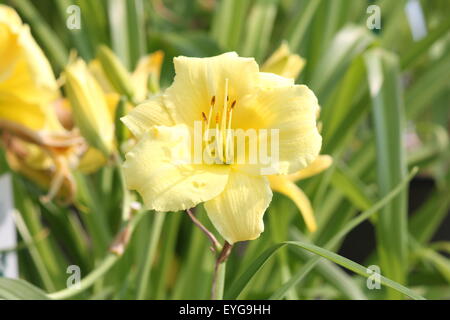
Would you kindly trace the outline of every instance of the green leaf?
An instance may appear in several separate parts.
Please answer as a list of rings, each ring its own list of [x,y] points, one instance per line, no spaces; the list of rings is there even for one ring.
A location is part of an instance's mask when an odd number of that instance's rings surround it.
[[[83,29],[83,24],[81,24],[81,29],[67,29],[67,33],[68,33],[73,44],[77,50],[79,55],[86,60],[89,60],[93,58],[93,50],[90,43],[88,39],[89,32]],[[66,21],[69,16],[67,12],[68,7],[76,3],[72,0],[57,0],[56,3],[57,8],[59,11],[62,21]],[[83,15],[83,11],[80,10],[81,15]]]
[[[277,251],[287,243],[279,243],[267,249],[253,261],[249,263],[247,269],[233,282],[231,286],[226,292],[225,297],[228,299],[234,299],[238,298],[240,294],[246,287],[254,276]],[[377,213],[379,209],[385,206],[397,195],[405,188],[407,184],[417,171],[415,168],[409,175],[409,176],[400,183],[387,195],[375,204],[368,210],[362,213],[357,217],[352,220],[333,237],[326,245],[326,247],[330,247],[334,246],[350,232],[355,227],[368,218]],[[311,259],[302,271],[294,275],[292,279],[288,282],[275,294],[275,298],[281,298],[289,290],[311,270],[318,261],[318,259]]]
[[[45,292],[26,281],[19,279],[0,278],[0,299],[13,300],[48,300],[49,298]]]
[[[428,52],[431,46],[435,44],[441,37],[445,36],[450,29],[450,19],[445,19],[439,26],[430,31],[426,37],[410,46],[407,53],[401,57],[401,69],[407,69],[417,61],[421,54]]]
[[[238,50],[239,43],[241,39],[247,17],[246,15],[251,1],[249,0],[224,0],[219,2],[216,10],[215,10],[212,23],[211,36],[223,50]]]
[[[130,41],[128,32],[127,9],[127,0],[109,0],[108,3],[108,13],[110,29],[111,45],[113,50],[127,69],[130,70],[130,56],[129,47]]]
[[[145,54],[147,49],[146,46],[146,41],[147,37],[146,33],[145,16],[144,4],[143,0],[129,0],[126,2],[127,6],[127,16],[129,47],[130,66],[133,70],[141,56]]]
[[[295,17],[290,20],[291,24],[287,27],[286,32],[284,37],[288,42],[291,49],[296,52],[300,49],[300,45],[302,41],[304,41],[306,33],[319,6],[322,0],[317,0],[315,1],[309,1],[306,3],[305,8],[299,11]]]
[[[437,97],[439,93],[448,90],[450,84],[448,76],[450,72],[450,54],[444,54],[443,56],[427,68],[407,91],[405,98],[405,102],[408,118],[414,119],[421,115],[426,108],[433,105],[433,99]]]
[[[372,205],[372,197],[366,189],[366,187],[363,182],[359,180],[357,176],[354,176],[352,172],[342,164],[336,166],[332,176],[332,185],[339,190],[344,193],[347,197],[354,205],[356,207],[361,210],[368,210]]]
[[[367,272],[367,268],[346,258],[339,255],[323,248],[310,244],[302,242],[298,242],[288,241],[290,242],[285,242],[285,244],[297,246],[316,254],[329,260],[358,274],[367,278],[372,274]],[[410,289],[390,279],[380,275],[381,284],[385,285],[416,300],[424,300],[424,298]]]
[[[247,22],[246,31],[246,36],[240,51],[240,55],[254,57],[258,62],[262,62],[262,59],[266,56],[277,10],[277,4],[278,0],[257,0],[251,9]]]
[[[336,34],[330,45],[324,52],[318,62],[317,67],[314,71],[309,85],[321,99],[322,101],[326,101],[331,89],[342,76],[344,72],[356,56],[364,51],[374,40],[373,36],[369,33],[367,29],[363,27],[352,26],[348,26]]]
[[[406,151],[403,142],[405,120],[399,71],[399,63],[395,56],[380,49],[372,49],[365,54],[365,59],[372,102],[372,112],[374,120],[377,161],[377,178],[380,195],[385,195],[407,175]],[[407,250],[408,246],[407,221],[407,193],[405,189],[389,204],[382,210],[377,221],[376,229],[381,268],[387,276],[400,283],[404,283],[406,279]],[[402,297],[392,291],[387,291],[391,298],[399,298]]]

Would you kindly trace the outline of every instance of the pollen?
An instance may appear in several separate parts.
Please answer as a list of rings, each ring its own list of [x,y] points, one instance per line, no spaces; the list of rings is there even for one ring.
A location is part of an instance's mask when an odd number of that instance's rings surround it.
[[[223,163],[229,163],[230,157],[232,138],[232,114],[237,104],[237,100],[229,96],[229,78],[224,79],[223,96],[223,105],[221,104],[217,106],[216,95],[211,96],[208,117],[205,112],[201,113],[202,120],[206,123],[203,140],[206,145],[209,145],[214,138],[217,152],[209,151],[210,155],[220,157],[220,161]],[[215,137],[212,137],[210,130],[215,130]],[[223,111],[219,111],[221,107]]]

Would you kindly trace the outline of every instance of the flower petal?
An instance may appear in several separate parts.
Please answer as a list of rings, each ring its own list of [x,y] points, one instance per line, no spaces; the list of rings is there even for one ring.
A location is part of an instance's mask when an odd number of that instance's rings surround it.
[[[271,202],[272,194],[267,178],[260,176],[254,176],[241,172],[231,171],[225,190],[217,197],[205,203],[205,208],[212,223],[222,236],[231,244],[239,241],[252,240],[258,238],[260,234],[264,230],[263,217],[265,211]]]
[[[13,122],[18,123],[27,127],[34,130],[43,129],[46,123],[46,113],[45,109],[39,104],[28,103],[28,102],[19,99],[15,96],[5,92],[5,93],[0,94],[0,119]]]
[[[270,141],[267,149],[274,163],[278,155],[272,153],[271,149],[278,153],[279,163],[278,173],[283,174],[290,174],[308,166],[319,154],[322,139],[317,129],[316,118],[316,113],[319,107],[317,99],[312,91],[304,85],[290,85],[270,88],[262,88],[259,93],[253,101],[249,101],[244,105],[242,109],[237,110],[234,119],[234,126],[240,128],[247,128],[251,126],[256,129],[268,129],[267,136],[272,135],[271,129],[278,130],[279,136],[278,145],[271,146],[278,141]]]
[[[308,178],[312,176],[316,175],[329,168],[331,165],[333,161],[332,157],[328,155],[319,155],[312,163],[305,168],[300,170],[294,174],[288,175],[288,179],[292,181],[295,181]]]
[[[30,29],[27,25],[22,24],[19,16],[12,8],[2,5],[0,7],[0,39],[2,44],[0,46],[0,52],[2,59],[0,63],[0,92],[6,92],[30,103],[48,103],[57,98],[59,94],[58,87],[49,62],[31,34]]]
[[[308,198],[300,188],[296,184],[289,180],[284,176],[269,176],[270,185],[273,190],[277,192],[281,193],[290,198],[296,205],[300,211],[307,227],[313,233],[317,228],[313,210],[310,202]]]
[[[262,88],[266,88],[283,87],[290,86],[295,84],[293,79],[291,78],[286,78],[282,76],[273,73],[261,72],[259,74],[259,86]]]
[[[147,131],[153,126],[158,125],[168,126],[172,126],[175,124],[163,103],[161,96],[156,96],[151,99],[145,102],[132,109],[132,111],[125,116],[120,119],[128,128],[133,134],[138,139]]]
[[[189,209],[202,202],[207,201],[217,196],[223,191],[228,179],[229,167],[224,165],[195,165],[188,162],[191,152],[190,144],[191,136],[190,129],[184,125],[178,125],[173,127],[155,126],[145,133],[131,151],[127,153],[124,168],[125,175],[128,187],[139,192],[142,197],[147,208],[163,212]]]
[[[174,63],[176,75],[173,84],[165,91],[164,102],[176,123],[184,123],[192,127],[194,121],[201,120],[201,112],[208,114],[212,97],[215,96],[215,100],[220,102],[224,100],[226,79],[228,79],[228,95],[238,99],[251,92],[253,87],[257,85],[259,68],[257,64],[253,58],[247,58],[239,57],[234,51],[217,56],[208,58],[198,58],[180,57],[174,58]]]

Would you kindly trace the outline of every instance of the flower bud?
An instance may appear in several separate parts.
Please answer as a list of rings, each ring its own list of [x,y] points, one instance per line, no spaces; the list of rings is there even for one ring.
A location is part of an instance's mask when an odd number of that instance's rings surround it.
[[[303,68],[305,64],[305,60],[297,54],[293,54],[290,50],[286,42],[283,42],[279,48],[269,57],[263,65],[261,69],[262,72],[267,72],[276,74],[287,78],[291,78],[296,79]]]
[[[65,88],[72,107],[74,118],[77,126],[82,134],[89,144],[103,152],[106,156],[110,154],[113,146],[114,134],[114,128],[113,121],[107,102],[105,95],[97,81],[90,73],[84,61],[80,59],[71,63],[67,66],[65,71],[66,83]]]
[[[132,82],[130,76],[128,72],[119,59],[107,46],[101,45],[98,50],[98,58],[102,66],[103,71],[110,82],[112,86],[119,94],[124,95],[132,102],[134,98],[134,91],[132,87]]]

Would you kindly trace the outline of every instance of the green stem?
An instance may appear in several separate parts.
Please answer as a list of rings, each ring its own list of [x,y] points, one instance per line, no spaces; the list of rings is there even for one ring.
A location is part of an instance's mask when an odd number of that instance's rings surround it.
[[[232,245],[225,241],[221,252],[216,261],[212,285],[212,289],[211,300],[223,300],[223,296],[225,280],[226,266],[226,262],[230,254],[232,249]]]
[[[223,300],[224,287],[225,281],[226,265],[226,261],[225,261],[221,263],[220,263],[216,266],[215,275],[213,286],[212,296],[212,300]]]
[[[137,298],[139,300],[145,299],[147,291],[148,284],[150,280],[151,267],[155,257],[158,241],[160,237],[163,224],[166,214],[157,212],[155,214],[155,218],[153,222],[152,229],[150,233],[150,237],[146,256],[142,266],[140,275],[138,283]]]

